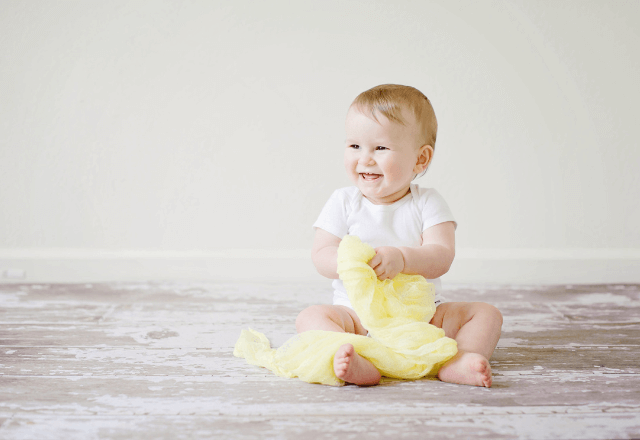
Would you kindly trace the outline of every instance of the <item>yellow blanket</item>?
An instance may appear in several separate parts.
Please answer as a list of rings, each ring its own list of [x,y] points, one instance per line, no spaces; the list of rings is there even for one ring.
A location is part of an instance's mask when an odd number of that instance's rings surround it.
[[[338,250],[338,273],[345,286],[350,300],[364,327],[369,330],[369,337],[352,334],[317,330],[302,333],[293,337],[277,350],[272,349],[268,340],[264,335],[251,329],[243,330],[235,346],[234,356],[243,357],[251,364],[267,368],[278,375],[291,378],[296,377],[307,382],[331,385],[344,385],[343,381],[335,376],[333,368],[333,357],[340,346],[350,342],[359,354],[373,363],[383,376],[402,379],[417,379],[425,376],[436,375],[441,365],[457,353],[457,345],[455,340],[445,337],[443,330],[429,324],[435,312],[434,295],[434,286],[421,276],[400,274],[392,280],[379,281],[373,270],[367,263],[375,254],[375,250],[355,236],[344,236]]]

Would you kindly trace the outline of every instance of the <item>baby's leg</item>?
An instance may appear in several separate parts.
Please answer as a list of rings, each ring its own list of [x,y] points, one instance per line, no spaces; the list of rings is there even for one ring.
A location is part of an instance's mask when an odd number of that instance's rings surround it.
[[[363,335],[367,335],[367,331],[362,325],[358,317],[354,311],[348,307],[335,305],[314,305],[303,310],[298,316],[296,320],[296,331],[300,333],[311,330],[322,330],[351,333]]]
[[[500,336],[502,323],[502,316],[498,309],[489,304],[476,302],[472,303],[464,302],[444,303],[438,307],[431,323],[445,330],[446,336],[455,339],[458,345],[458,354],[445,363],[438,373],[438,377],[443,381],[453,383],[490,387],[492,382],[489,360],[496,346]]]
[[[322,330],[351,333],[362,335],[366,335],[367,333],[354,311],[344,306],[316,305],[303,310],[296,319],[296,328],[299,333],[311,330]],[[380,380],[381,376],[379,372],[371,362],[356,353],[352,344],[343,344],[334,355],[334,371],[337,377],[349,383],[360,385],[376,385]]]

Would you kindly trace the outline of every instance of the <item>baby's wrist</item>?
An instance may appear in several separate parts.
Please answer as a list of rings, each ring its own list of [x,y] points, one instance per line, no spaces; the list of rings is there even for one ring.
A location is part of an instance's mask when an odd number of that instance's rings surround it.
[[[398,247],[397,250],[398,248],[401,257],[402,263],[402,267],[400,271],[400,273],[403,273],[406,266],[406,262],[404,253],[401,248]]]

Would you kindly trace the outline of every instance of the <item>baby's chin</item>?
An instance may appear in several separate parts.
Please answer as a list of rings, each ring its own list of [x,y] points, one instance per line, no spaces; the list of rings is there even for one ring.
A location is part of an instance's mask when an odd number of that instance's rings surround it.
[[[375,204],[390,204],[400,199],[392,194],[378,193],[370,191],[360,188],[363,195],[368,200]]]
[[[366,187],[366,185],[357,185],[364,197],[370,201],[375,204],[391,204],[401,199],[409,193],[410,189],[399,189],[395,191],[391,190],[387,191],[381,190],[382,191],[377,191],[371,188]]]

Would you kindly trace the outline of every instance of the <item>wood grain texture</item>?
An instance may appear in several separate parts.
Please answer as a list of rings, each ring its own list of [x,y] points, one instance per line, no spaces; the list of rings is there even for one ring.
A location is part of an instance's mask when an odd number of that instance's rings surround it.
[[[251,327],[266,334],[276,348],[293,335],[296,314],[310,304],[330,301],[328,285],[233,283],[112,283],[106,284],[0,285],[0,439],[10,439],[240,438],[435,438],[520,438],[545,439],[640,438],[640,285],[548,286],[448,286],[446,298],[453,301],[484,301],[496,305],[505,315],[502,337],[492,360],[494,386],[490,389],[447,384],[437,380],[403,381],[385,379],[378,387],[327,387],[279,377],[232,356],[233,346],[242,328]]]

